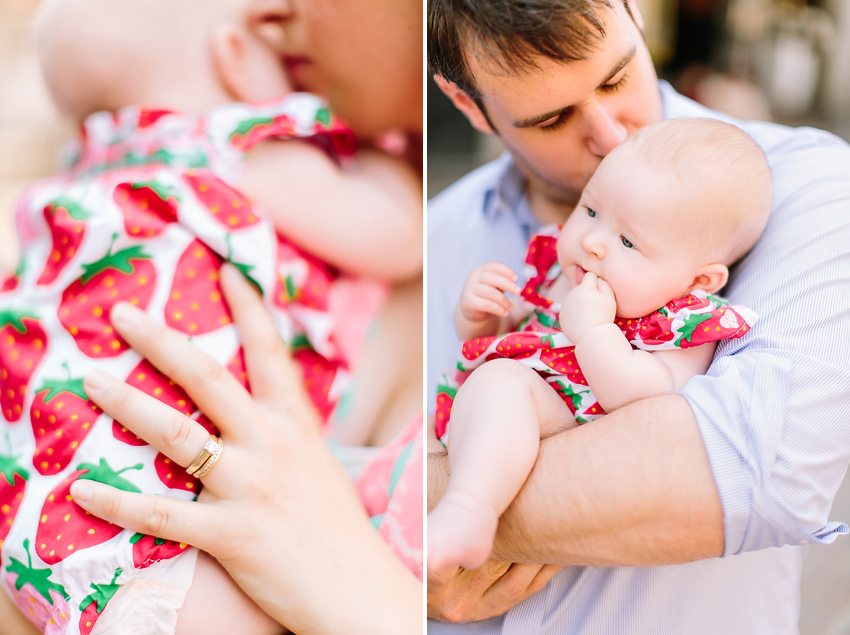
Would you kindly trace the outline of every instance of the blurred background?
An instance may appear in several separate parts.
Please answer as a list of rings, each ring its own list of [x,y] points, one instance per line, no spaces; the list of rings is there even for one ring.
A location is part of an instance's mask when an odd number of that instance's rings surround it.
[[[13,228],[14,202],[25,183],[52,173],[60,144],[74,132],[67,124],[63,125],[53,107],[40,78],[38,64],[30,34],[32,16],[39,0],[0,0],[0,274],[16,267],[18,251]]]
[[[850,139],[850,0],[637,0],[647,25],[647,39],[660,76],[670,81],[681,92],[709,106],[745,118],[768,119],[791,125],[814,125]],[[53,172],[57,150],[74,131],[56,113],[41,82],[30,36],[30,22],[39,0],[0,0],[0,274],[14,269],[18,254],[12,222],[14,201],[25,184]],[[429,80],[427,99],[427,194],[429,198],[473,168],[501,153],[495,137],[476,134]],[[806,565],[800,630],[802,635],[850,635],[850,537],[829,546],[811,548]],[[844,484],[830,518],[850,521],[850,484]]]
[[[826,129],[850,141],[850,0],[637,0],[646,24],[646,38],[660,77],[669,80],[678,91],[706,105],[744,119],[770,120],[794,126],[808,125]],[[429,79],[427,93],[427,195],[429,199],[475,167],[497,157],[502,151],[497,137],[476,133]],[[830,545],[810,548],[804,573],[800,630],[801,635],[850,635],[850,536]],[[830,518],[850,522],[850,482],[847,478],[836,500]]]

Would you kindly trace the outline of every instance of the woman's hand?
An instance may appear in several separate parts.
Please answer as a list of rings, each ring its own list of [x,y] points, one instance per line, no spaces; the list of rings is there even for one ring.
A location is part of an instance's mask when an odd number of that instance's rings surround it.
[[[398,561],[372,528],[346,474],[324,445],[315,412],[305,396],[300,376],[274,328],[260,297],[236,270],[229,266],[222,268],[222,285],[241,337],[252,397],[228,371],[188,341],[185,336],[149,320],[142,312],[124,303],[112,311],[113,326],[135,349],[186,390],[195,403],[218,426],[224,445],[220,458],[203,479],[204,488],[197,502],[124,492],[98,483],[78,481],[71,490],[76,503],[94,514],[135,531],[191,544],[213,555],[251,598],[276,620],[298,633],[413,633],[421,630],[421,585]],[[97,371],[87,375],[85,386],[91,400],[181,466],[189,466],[210,436],[199,424],[136,389]]]

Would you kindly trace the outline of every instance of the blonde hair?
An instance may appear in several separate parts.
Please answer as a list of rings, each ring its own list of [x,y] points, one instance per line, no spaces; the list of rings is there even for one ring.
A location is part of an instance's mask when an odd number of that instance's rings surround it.
[[[689,195],[687,203],[677,214],[676,220],[686,223],[691,234],[696,237],[695,246],[701,245],[707,250],[705,257],[729,266],[745,255],[758,239],[766,225],[772,204],[773,191],[770,170],[764,153],[750,136],[734,125],[713,119],[670,119],[642,128],[627,140],[646,162],[675,176]]]

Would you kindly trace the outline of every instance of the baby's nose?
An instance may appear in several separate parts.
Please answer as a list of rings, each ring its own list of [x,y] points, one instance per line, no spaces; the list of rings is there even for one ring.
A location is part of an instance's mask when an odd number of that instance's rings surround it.
[[[581,243],[582,247],[587,253],[592,254],[599,258],[604,258],[604,244],[597,232],[589,232],[582,238]]]

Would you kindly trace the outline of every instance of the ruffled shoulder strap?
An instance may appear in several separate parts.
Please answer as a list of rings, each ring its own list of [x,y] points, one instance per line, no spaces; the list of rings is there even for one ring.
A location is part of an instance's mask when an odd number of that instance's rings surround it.
[[[688,348],[729,339],[738,339],[749,331],[758,319],[756,314],[749,308],[739,305],[732,305],[725,299],[699,290],[685,297],[671,301],[660,309],[644,317],[635,319],[617,318],[616,323],[635,347],[642,350],[669,350],[677,348]]]
[[[543,296],[546,291],[560,274],[560,268],[557,252],[557,242],[561,227],[557,225],[546,225],[530,240],[525,261],[525,271],[527,281],[521,293],[522,298],[536,307],[550,308],[553,302]]]
[[[310,140],[320,145],[337,157],[352,156],[356,149],[356,138],[349,128],[330,110],[323,99],[308,93],[292,93],[278,100],[260,104],[229,104],[217,109],[208,115],[206,123],[208,136],[219,147],[245,152],[257,144],[270,139],[295,139]]]

